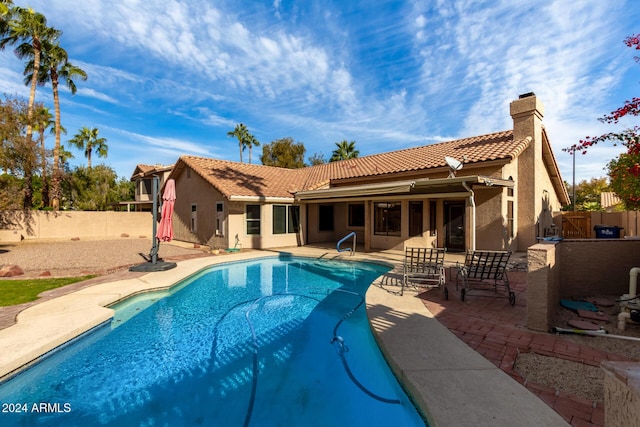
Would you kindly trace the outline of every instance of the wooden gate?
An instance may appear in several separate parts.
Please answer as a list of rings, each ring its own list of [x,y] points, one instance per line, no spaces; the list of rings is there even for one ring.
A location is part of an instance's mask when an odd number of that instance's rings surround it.
[[[566,239],[584,239],[591,238],[591,212],[562,212],[562,237]]]

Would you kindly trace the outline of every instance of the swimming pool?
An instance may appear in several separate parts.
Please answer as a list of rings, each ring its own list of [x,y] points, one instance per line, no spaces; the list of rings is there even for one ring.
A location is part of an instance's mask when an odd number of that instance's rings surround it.
[[[228,263],[209,268],[164,293],[146,294],[132,298],[116,306],[113,321],[72,343],[0,386],[0,421],[3,426],[13,425],[242,426],[291,426],[295,425],[334,426],[380,426],[384,425],[425,426],[424,422],[392,374],[375,343],[365,314],[364,293],[374,279],[389,270],[387,266],[371,263],[344,262],[291,257],[270,257],[252,261]]]

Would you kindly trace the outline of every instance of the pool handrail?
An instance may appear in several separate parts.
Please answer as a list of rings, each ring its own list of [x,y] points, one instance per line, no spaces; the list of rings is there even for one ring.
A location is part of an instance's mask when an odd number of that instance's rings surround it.
[[[355,231],[353,231],[345,236],[337,242],[336,247],[337,252],[350,251],[350,255],[354,255],[352,254],[355,253],[356,243],[356,236],[357,236]],[[347,248],[349,247],[343,249],[340,247],[342,243],[349,239],[349,238],[353,237],[353,244],[351,248]]]

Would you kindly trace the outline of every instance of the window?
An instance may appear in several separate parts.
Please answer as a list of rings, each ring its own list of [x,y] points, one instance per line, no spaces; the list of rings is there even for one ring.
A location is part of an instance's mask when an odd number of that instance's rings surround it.
[[[261,209],[261,205],[246,205],[246,231],[247,235],[259,235],[261,231],[260,232]]]
[[[319,205],[319,231],[333,231],[334,229],[333,205]]]
[[[224,206],[224,202],[216,202],[216,216],[215,220],[216,226],[216,230],[215,232],[217,236],[224,236],[225,225]]]
[[[423,231],[423,201],[409,201],[409,236],[411,237],[421,235]]]
[[[374,204],[374,233],[381,235],[390,235],[399,236],[401,232],[401,204],[398,202],[378,202]]]
[[[300,206],[288,206],[288,233],[298,233],[300,226]]]
[[[437,207],[437,203],[434,201],[430,201],[429,204],[429,228],[431,236],[436,236],[437,234],[437,224],[436,217]]]
[[[145,194],[148,195],[152,194],[152,181],[149,179],[143,179],[142,182],[141,194]]]
[[[351,227],[363,227],[365,224],[365,213],[364,204],[348,204],[348,225]]]
[[[197,233],[197,204],[192,204],[191,207],[191,214],[190,231],[194,233]]]
[[[299,206],[273,205],[273,234],[296,233],[299,231]]]

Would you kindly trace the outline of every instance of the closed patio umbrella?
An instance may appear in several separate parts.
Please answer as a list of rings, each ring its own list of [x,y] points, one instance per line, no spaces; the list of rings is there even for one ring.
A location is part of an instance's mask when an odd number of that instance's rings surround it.
[[[163,202],[162,207],[161,219],[157,233],[156,238],[161,241],[167,242],[171,241],[173,237],[172,220],[173,211],[176,198],[175,186],[175,182],[173,179],[169,179],[166,183],[162,198]]]
[[[178,265],[174,262],[158,261],[159,241],[169,242],[173,238],[172,223],[172,215],[176,197],[175,192],[175,184],[174,180],[168,180],[165,186],[165,190],[163,194],[162,216],[159,227],[157,228],[157,222],[158,208],[157,210],[159,180],[158,176],[154,175],[152,181],[152,192],[153,208],[152,235],[153,245],[149,257],[149,262],[136,265],[130,267],[128,271],[145,272],[154,272],[163,271],[174,268]]]

